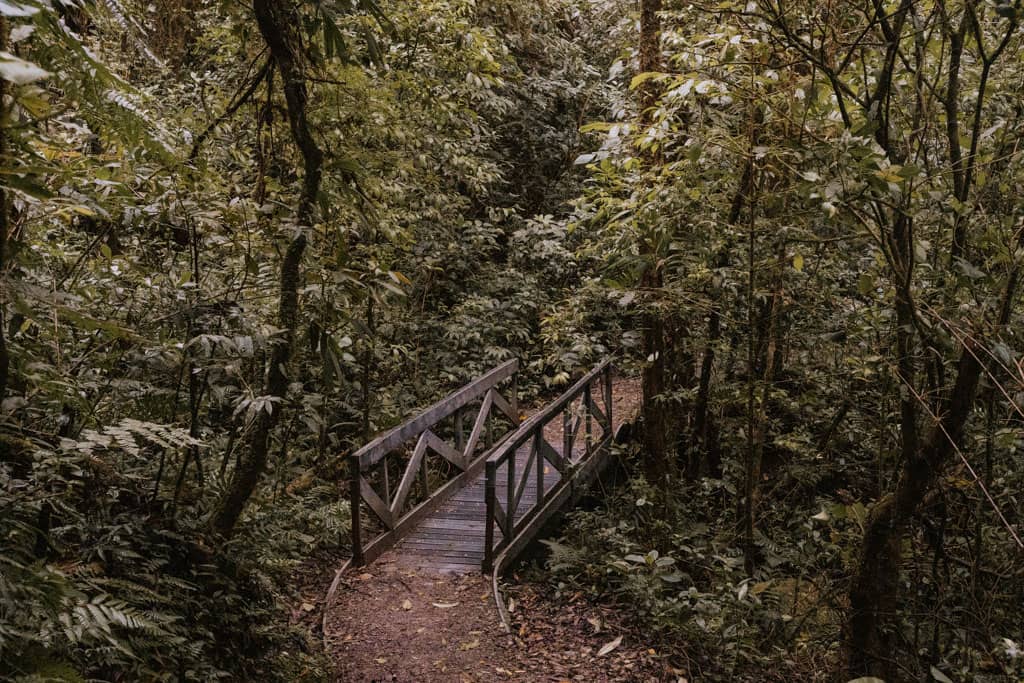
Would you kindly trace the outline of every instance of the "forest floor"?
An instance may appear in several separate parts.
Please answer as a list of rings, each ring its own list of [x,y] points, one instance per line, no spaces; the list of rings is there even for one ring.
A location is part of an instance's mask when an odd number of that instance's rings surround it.
[[[513,582],[506,591],[511,597],[512,634],[504,632],[497,613],[489,579],[481,574],[440,574],[405,566],[394,552],[388,552],[370,566],[344,576],[338,598],[326,620],[325,644],[334,666],[334,680],[346,683],[469,683],[503,681],[526,683],[577,681],[612,682],[677,681],[678,677],[665,663],[661,654],[619,620],[615,611],[592,602],[580,594],[555,598],[552,587],[542,582]],[[636,414],[641,397],[638,380],[622,378],[616,380],[613,392],[616,415],[629,418]]]
[[[612,613],[577,596],[564,602],[550,600],[542,586],[524,583],[515,587],[512,635],[506,634],[497,615],[488,578],[480,574],[456,575],[425,574],[400,566],[389,553],[361,574],[354,575],[329,616],[327,646],[335,667],[335,681],[350,683],[392,682],[399,683],[484,683],[492,681],[513,681],[519,683],[577,681],[675,681],[667,677],[658,652],[628,634],[615,623]]]

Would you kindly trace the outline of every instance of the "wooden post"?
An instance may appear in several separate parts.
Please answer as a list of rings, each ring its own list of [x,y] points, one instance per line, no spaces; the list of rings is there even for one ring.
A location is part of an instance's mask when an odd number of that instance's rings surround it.
[[[353,566],[363,566],[364,558],[361,539],[360,501],[361,496],[359,479],[361,475],[358,456],[353,455],[350,459],[350,492],[351,514],[352,560]]]
[[[518,372],[512,376],[512,380],[510,402],[513,411],[517,417],[514,421],[517,427],[519,423],[518,415],[519,417],[518,398]]]
[[[457,450],[463,452],[465,448],[464,421],[464,408],[461,407],[455,411],[454,419],[455,445]]]
[[[516,461],[516,451],[514,448],[509,450],[509,456],[506,462],[507,472],[506,513],[506,522],[504,535],[506,542],[511,542],[513,536],[515,513],[515,491]]]
[[[493,420],[489,410],[485,420],[486,430],[485,428],[486,449],[490,450],[494,443],[493,430]]]
[[[483,573],[489,573],[493,571],[494,549],[494,531],[496,508],[496,462],[488,460],[486,464],[485,487],[485,499],[486,503],[484,557],[482,568]]]
[[[592,398],[591,385],[589,382],[584,389],[584,398],[583,403],[585,411],[585,423],[586,445],[585,456],[590,457],[593,442],[592,427]]]
[[[572,451],[574,443],[571,414],[571,410],[572,400],[566,404],[563,414],[563,451],[562,456],[569,463],[573,463],[573,455]]]
[[[544,498],[544,456],[541,444],[543,437],[543,423],[537,427],[534,437],[533,444],[536,459],[537,497],[536,506],[539,507]]]
[[[428,476],[427,457],[427,453],[426,452],[421,460],[421,477],[424,500],[428,499],[430,495]]]
[[[612,373],[612,365],[609,363],[605,370],[604,377],[605,410],[609,435],[614,435],[613,410],[612,406],[613,396]]]

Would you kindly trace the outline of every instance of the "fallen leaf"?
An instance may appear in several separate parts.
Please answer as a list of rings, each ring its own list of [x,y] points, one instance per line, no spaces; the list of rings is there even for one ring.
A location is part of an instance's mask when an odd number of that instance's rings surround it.
[[[587,621],[594,629],[595,634],[600,632],[603,624],[601,619],[597,617],[588,617]]]
[[[362,581],[367,581],[373,578],[372,574],[368,573],[363,573],[357,576],[357,578]]]
[[[402,603],[402,608],[405,610],[411,610],[413,606],[411,600],[407,599]]]
[[[516,606],[516,604],[514,598],[510,598],[508,604],[507,610],[509,614],[510,614],[514,613]]]
[[[465,643],[460,644],[459,649],[460,651],[464,651],[477,648],[480,644],[480,642],[477,638],[473,640]]]
[[[618,636],[618,637],[601,647],[597,654],[598,657],[604,656],[608,654],[620,646],[623,638],[622,636]]]
[[[456,602],[433,602],[432,605],[437,608],[444,609],[448,609],[456,607],[460,603]]]
[[[316,606],[312,604],[307,602],[303,602],[301,606],[301,609],[306,612],[310,612],[314,610]]]

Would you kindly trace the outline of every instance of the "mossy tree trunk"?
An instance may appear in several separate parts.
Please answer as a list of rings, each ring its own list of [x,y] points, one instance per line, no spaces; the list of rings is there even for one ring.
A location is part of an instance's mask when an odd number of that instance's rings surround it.
[[[287,370],[295,342],[295,334],[299,320],[299,290],[302,260],[308,241],[306,230],[311,227],[315,217],[315,206],[322,179],[323,153],[312,135],[307,116],[308,96],[302,62],[301,42],[296,30],[300,24],[297,10],[291,0],[254,0],[253,7],[261,35],[269,48],[274,65],[281,75],[292,138],[303,158],[304,178],[296,212],[297,231],[290,241],[281,264],[278,311],[278,325],[283,331],[274,342],[270,354],[263,394],[280,400],[272,411],[261,411],[253,428],[249,452],[242,457],[211,521],[212,530],[221,537],[231,536],[246,503],[257,486],[266,466],[272,433],[281,413],[289,382]]]

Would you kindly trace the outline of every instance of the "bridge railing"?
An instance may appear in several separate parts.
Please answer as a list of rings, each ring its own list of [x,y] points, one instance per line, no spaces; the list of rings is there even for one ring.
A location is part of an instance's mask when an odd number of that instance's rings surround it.
[[[451,394],[411,419],[373,440],[350,456],[352,565],[360,565],[372,561],[477,474],[494,446],[513,432],[519,424],[517,386],[518,360],[511,360]],[[364,547],[362,513],[364,505],[381,533]],[[433,472],[449,479],[442,485],[431,491],[428,458],[441,458]],[[468,434],[466,417],[474,412],[475,416]],[[398,476],[392,478],[393,469]]]
[[[585,480],[603,466],[613,435],[612,418],[612,359],[606,359],[540,412],[523,423],[486,461],[486,479],[485,556],[483,566],[485,572],[501,571],[494,566],[496,557],[509,558],[521,550],[551,514],[572,494],[572,487],[577,480]],[[561,418],[561,450],[556,449],[549,441],[544,431],[555,432]],[[524,506],[524,496],[531,478],[535,478],[535,497]],[[547,463],[557,471],[549,483],[546,479],[549,469]],[[525,459],[523,468],[517,466],[519,458]],[[525,454],[520,452],[526,444],[530,446]],[[496,531],[501,532],[501,539],[495,539]]]

